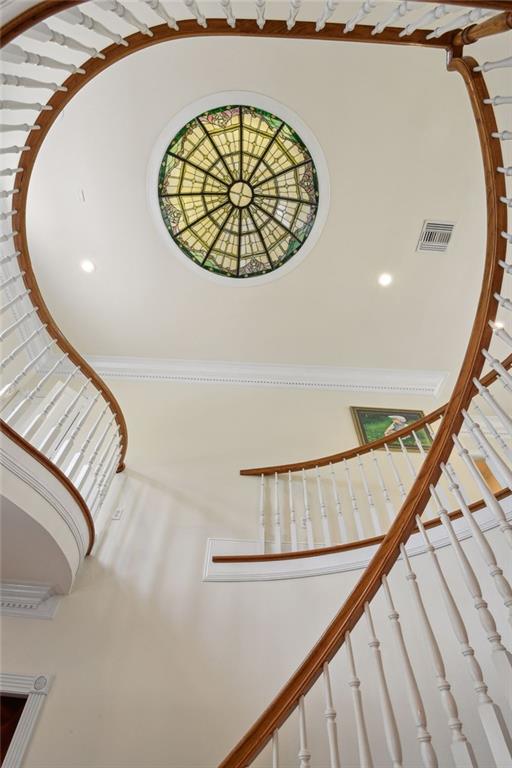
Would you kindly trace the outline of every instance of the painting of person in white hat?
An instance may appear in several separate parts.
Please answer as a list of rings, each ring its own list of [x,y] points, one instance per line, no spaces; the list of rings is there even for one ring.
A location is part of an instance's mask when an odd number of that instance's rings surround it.
[[[388,436],[404,428],[407,424],[407,420],[404,416],[398,415],[388,415],[392,422],[387,428],[384,433],[384,436]]]

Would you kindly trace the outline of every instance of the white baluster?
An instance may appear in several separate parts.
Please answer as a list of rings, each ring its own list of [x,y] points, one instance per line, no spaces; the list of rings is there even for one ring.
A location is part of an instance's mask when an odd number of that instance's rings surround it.
[[[168,25],[168,27],[173,29],[177,31],[179,27],[174,17],[170,16],[164,6],[157,0],[144,0],[145,3]]]
[[[402,751],[400,739],[396,721],[390,697],[380,649],[380,641],[377,639],[368,601],[364,607],[370,639],[368,645],[372,649],[376,670],[379,690],[380,706],[386,740],[387,747],[393,768],[402,768]]]
[[[296,517],[293,492],[293,487],[291,471],[288,471],[288,495],[289,503],[290,525],[291,548],[295,552],[298,548],[298,541]]]
[[[512,175],[512,166],[502,167],[504,166],[498,166],[497,169],[498,172],[508,177]]]
[[[446,673],[443,658],[429,619],[426,611],[416,575],[412,568],[404,545],[402,543],[400,548],[412,597],[421,626],[426,645],[431,657],[442,704],[448,719],[448,727],[451,732],[451,742],[450,746],[454,763],[457,768],[478,768],[472,748],[462,730],[462,723],[459,719],[457,705],[451,690],[451,686],[446,678]]]
[[[9,309],[22,299],[30,294],[30,289],[28,289],[23,291],[18,294],[12,299],[7,302],[1,306],[0,311],[1,312],[7,311]]]
[[[390,523],[392,523],[396,515],[394,507],[389,495],[388,490],[383,478],[377,456],[375,452],[371,449],[371,454],[374,464],[378,480],[382,493],[384,497],[384,501]]]
[[[415,22],[407,25],[399,34],[400,38],[411,35],[415,30],[438,19],[451,12],[448,4],[444,3],[428,11],[418,18],[417,18]]]
[[[473,406],[479,417],[482,422],[489,431],[509,460],[512,462],[512,449],[507,444],[500,433],[497,430],[494,425],[477,404],[474,404]]]
[[[107,473],[113,457],[118,452],[119,448],[115,446],[112,449],[112,440],[105,449],[94,472],[89,489],[86,495],[86,501],[90,509],[93,509],[97,502],[101,491],[101,480]]]
[[[79,491],[84,487],[101,449],[105,441],[107,435],[115,422],[115,416],[113,415],[105,427],[96,444],[85,466],[80,471],[76,478],[75,484]],[[117,425],[114,434],[111,438],[111,444],[115,441],[118,436],[118,429]]]
[[[12,393],[13,391],[22,380],[37,364],[51,348],[52,346],[56,344],[56,340],[52,340],[18,373],[12,381],[4,386],[0,392],[0,398]],[[27,343],[32,339],[28,336]],[[38,330],[34,333],[37,334]]]
[[[438,764],[437,758],[431,742],[431,737],[427,727],[427,720],[422,700],[404,639],[398,613],[395,608],[389,587],[387,577],[383,575],[382,582],[389,609],[388,617],[391,623],[398,651],[400,656],[408,694],[409,703],[412,715],[416,725],[416,729],[422,761],[425,768],[437,768]]]
[[[315,26],[316,32],[321,31],[325,26],[328,20],[331,18],[339,3],[339,0],[324,0],[324,4],[323,8],[322,13],[318,19]]]
[[[236,19],[233,12],[230,0],[219,0],[222,9],[226,16],[227,23],[231,28],[235,28],[236,24]]]
[[[99,389],[98,390],[85,409],[79,418],[69,438],[65,440],[62,444],[55,449],[52,455],[52,460],[57,466],[61,466],[71,450],[75,440],[86,421],[100,395]]]
[[[401,18],[412,9],[412,3],[405,0],[399,3],[389,16],[383,21],[377,23],[373,29],[371,34],[374,35],[381,34],[385,28],[392,25],[396,21]]]
[[[265,527],[265,478],[264,474],[261,474],[260,479],[259,508],[259,539],[261,552],[264,553],[265,551],[266,534]]]
[[[39,445],[35,446],[42,452],[46,454],[50,444],[59,434],[68,418],[76,406],[91,380],[87,379],[63,413],[56,424],[52,426]]]
[[[10,232],[5,234],[1,236],[0,237],[0,243],[4,243],[14,239],[14,237],[18,235],[18,231],[12,231]],[[13,279],[16,279],[25,273],[20,273],[20,274],[13,276]],[[3,287],[9,283],[6,282],[4,283],[3,283],[1,287]]]
[[[90,444],[104,416],[109,408],[109,404],[106,403],[87,434],[87,435],[78,452],[74,456],[64,471],[72,481],[75,481],[77,475],[80,469],[80,465],[84,458]]]
[[[308,493],[305,470],[302,468],[302,482],[303,488],[304,510],[304,524],[306,529],[307,545],[308,548],[313,549],[315,545],[314,544],[313,527],[310,512]]]
[[[48,380],[54,373],[59,366],[64,362],[68,355],[66,352],[51,366],[49,370],[21,401],[5,419],[7,423],[12,423],[21,413],[34,399]]]
[[[279,747],[278,734],[278,730],[276,729],[273,734],[272,739],[272,768],[279,768]]]
[[[361,455],[357,456],[359,469],[362,481],[367,498],[370,516],[375,534],[378,535],[382,533],[382,530],[373,498],[368,482],[364,466]]]
[[[257,24],[260,30],[264,28],[265,22],[265,0],[256,0],[256,4]]]
[[[290,30],[295,26],[296,18],[300,9],[301,3],[302,5],[302,0],[289,0],[289,13],[287,21],[287,29]]]
[[[375,8],[377,4],[377,0],[364,0],[358,12],[352,17],[348,20],[344,26],[343,33],[352,32],[357,25]]]
[[[512,703],[512,660],[501,640],[501,636],[497,631],[496,623],[487,603],[483,598],[480,584],[472,567],[456,535],[449,517],[432,485],[429,489],[439,508],[439,516],[449,538],[457,559],[464,583],[473,601],[473,605],[478,615],[479,620],[491,647],[491,653],[493,661],[499,673],[501,682]]]
[[[117,0],[96,0],[96,5],[106,11],[113,13],[130,25],[146,36],[153,37],[153,32],[130,11]]]
[[[463,29],[469,25],[473,24],[490,15],[490,11],[479,8],[476,8],[455,18],[443,25],[435,29],[427,35],[426,39],[439,38],[444,34],[454,29]]]
[[[36,313],[39,307],[33,307],[32,309],[25,313],[21,316],[3,331],[0,334],[0,342],[3,342],[12,332],[26,321],[30,317]]]
[[[49,402],[41,412],[35,416],[33,420],[28,425],[21,434],[26,440],[30,440],[42,425],[55,407],[66,390],[68,385],[79,371],[79,367],[75,366],[73,370],[59,386]]]
[[[352,692],[353,705],[355,717],[358,746],[359,760],[359,768],[373,768],[373,761],[366,726],[362,697],[360,680],[357,675],[351,641],[350,634],[347,630],[345,634],[345,644],[347,651],[347,656],[349,665],[350,677],[348,684]]]
[[[48,68],[62,70],[74,74],[85,74],[85,70],[72,64],[67,64],[49,57],[39,55],[23,50],[20,46],[9,43],[2,50],[2,58],[10,63],[19,64],[25,63]]]
[[[311,754],[308,747],[307,738],[306,722],[305,709],[304,696],[300,696],[298,709],[299,713],[299,751],[298,755],[299,763],[299,768],[309,768],[311,759]]]
[[[512,56],[496,61],[488,61],[474,67],[474,71],[479,72],[487,72],[494,69],[505,68],[512,67]]]
[[[385,448],[386,454],[389,460],[393,475],[397,484],[402,502],[406,497],[406,492],[399,473],[396,466],[391,452],[389,449],[387,444],[385,444]]]
[[[198,24],[204,28],[208,27],[207,26],[207,21],[205,17],[201,12],[196,1],[197,0],[182,0],[189,11],[196,19]]]
[[[502,326],[497,324],[490,320],[489,324],[492,329],[494,334],[503,341],[509,346],[512,347],[512,336]]]
[[[483,477],[474,462],[467,449],[464,448],[456,435],[452,436],[458,453],[475,481],[481,492],[484,500],[488,508],[494,516],[508,544],[512,549],[512,525],[508,522],[500,504],[488,487]]]
[[[279,478],[277,472],[275,473],[274,494],[274,538],[278,553],[282,551],[281,521],[280,506],[279,483]]]
[[[12,276],[8,278],[4,281],[0,283],[0,289],[4,289],[22,277],[26,273],[23,271],[19,273]]]
[[[488,742],[496,764],[502,768],[512,768],[512,755],[508,744],[510,739],[499,707],[493,702],[488,693],[488,688],[483,677],[482,671],[468,637],[467,631],[461,615],[447,583],[436,554],[420,518],[416,516],[416,522],[419,530],[422,534],[429,557],[438,581],[441,593],[453,632],[460,645],[461,653],[468,666],[477,699],[478,713]]]
[[[338,740],[338,734],[336,722],[336,718],[337,714],[334,705],[329,670],[329,666],[326,661],[323,666],[323,675],[325,702],[326,706],[325,713],[330,760],[329,764],[330,768],[341,768]]]
[[[336,478],[333,465],[330,462],[331,483],[335,506],[340,538],[341,543],[346,543],[348,540],[348,536],[345,522],[342,511],[340,498],[339,497]]]
[[[483,99],[485,104],[489,104],[494,106],[498,106],[506,104],[512,104],[512,96],[493,96],[495,97]]]
[[[464,420],[470,431],[476,445],[482,453],[488,465],[504,487],[509,487],[512,491],[512,473],[510,469],[490,443],[481,430],[479,425],[470,417],[466,410],[462,410]]]
[[[507,430],[510,437],[512,437],[512,420],[499,404],[497,403],[492,395],[486,387],[482,385],[478,379],[474,377],[473,382],[483,399],[498,418]]]
[[[105,459],[109,456],[117,456],[119,449],[119,436],[118,429],[116,429],[102,455]],[[75,484],[82,494],[84,493],[85,485],[85,479],[82,483],[82,476],[86,471],[88,476],[90,476],[89,468],[92,472],[93,463],[91,461],[84,467],[82,472],[79,475]],[[90,492],[96,485],[96,479],[93,474],[89,488]]]
[[[67,88],[54,82],[48,82],[30,78],[1,73],[0,76],[0,85],[12,85],[17,87],[32,88],[39,88],[51,90],[53,92],[67,92]]]
[[[502,569],[498,566],[496,558],[493,550],[487,539],[482,532],[475,516],[471,513],[465,496],[458,482],[458,479],[454,469],[450,464],[445,465],[441,463],[441,468],[449,483],[449,488],[456,499],[466,522],[477,545],[478,549],[498,592],[501,597],[508,612],[508,620],[512,625],[512,588],[506,578],[504,577]]]
[[[23,168],[19,167],[15,168],[10,168],[2,169],[0,172],[0,177],[5,177],[14,176],[18,174],[23,172]]]
[[[500,140],[501,141],[505,141],[512,140],[512,131],[507,130],[504,130],[500,131],[496,131],[491,133],[492,137]]]
[[[345,458],[343,461],[343,466],[346,473],[347,481],[347,485],[353,513],[353,517],[357,533],[358,539],[361,540],[365,538],[365,536],[361,521],[356,497],[353,489],[350,472],[349,465]]]
[[[7,263],[8,263],[14,259],[15,259],[20,255],[20,251],[15,251],[11,253],[0,258],[0,265],[2,266]],[[11,211],[6,214],[2,214],[2,215],[7,216],[10,214],[15,214],[18,212],[14,210],[12,211]]]
[[[91,513],[93,517],[98,514],[101,509],[116,471],[119,453],[119,449],[116,449],[100,481],[98,488],[98,492],[96,501],[92,507],[91,505]]]
[[[317,488],[320,510],[324,543],[324,546],[330,546],[332,543],[326,506],[324,500],[322,485],[319,468],[317,465],[316,470],[316,480]]]
[[[29,110],[42,111],[51,111],[52,107],[48,105],[45,105],[39,102],[21,102],[13,100],[8,100],[2,99],[0,102],[0,109],[11,111],[25,111]]]
[[[69,24],[82,26],[95,32],[95,33],[108,39],[119,45],[127,47],[128,43],[122,36],[117,33],[113,32],[102,24],[84,13],[75,6],[59,13],[59,18]]]
[[[74,39],[53,30],[45,23],[42,22],[27,29],[24,33],[27,37],[31,38],[43,43],[51,42],[73,50],[85,53],[93,58],[105,59],[104,54],[100,53],[97,49],[89,47]]]
[[[512,377],[504,367],[500,361],[490,355],[487,350],[483,350],[482,353],[486,359],[492,369],[498,374],[498,378],[506,389],[512,392]],[[510,302],[510,309],[512,309],[512,302]]]
[[[15,147],[0,148],[0,155],[5,153],[20,152],[30,148],[28,147]],[[0,221],[4,221],[10,219],[18,213],[18,211],[13,209],[13,210],[0,213]],[[2,264],[9,260],[13,258],[13,254],[8,255],[10,256],[0,258],[0,264]]]

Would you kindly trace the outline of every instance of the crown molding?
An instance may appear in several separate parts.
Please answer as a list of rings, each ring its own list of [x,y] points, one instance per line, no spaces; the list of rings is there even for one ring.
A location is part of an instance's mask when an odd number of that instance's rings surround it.
[[[161,381],[208,384],[233,384],[238,385],[330,390],[356,392],[372,392],[437,396],[448,373],[442,371],[359,368],[309,365],[287,365],[275,364],[127,357],[87,356],[87,361],[103,378],[143,381]]]
[[[0,615],[44,619],[53,619],[60,597],[55,594],[52,587],[48,586],[2,582],[0,586]]]

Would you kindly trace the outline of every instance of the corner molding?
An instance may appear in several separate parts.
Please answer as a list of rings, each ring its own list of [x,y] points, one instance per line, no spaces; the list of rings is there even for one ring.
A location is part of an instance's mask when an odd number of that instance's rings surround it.
[[[360,368],[309,365],[283,365],[279,364],[146,358],[114,356],[88,356],[87,361],[101,377],[139,381],[161,381],[208,384],[226,384],[307,389],[317,389],[354,392],[372,392],[437,396],[448,373],[443,371]]]
[[[0,615],[17,617],[41,619],[53,619],[60,599],[50,586],[23,584],[3,581],[0,585]]]
[[[0,673],[0,693],[21,696],[26,696],[27,700],[11,742],[2,764],[2,768],[21,768],[23,758],[51,685],[51,678],[45,674],[28,675],[5,673]]]

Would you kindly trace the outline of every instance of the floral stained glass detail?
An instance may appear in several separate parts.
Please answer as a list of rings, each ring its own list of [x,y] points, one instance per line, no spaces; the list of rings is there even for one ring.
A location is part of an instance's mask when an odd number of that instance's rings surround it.
[[[316,168],[308,149],[294,130],[281,119],[262,109],[244,105],[232,105],[209,110],[187,123],[170,143],[160,166],[158,191],[161,214],[172,239],[189,258],[208,271],[232,278],[250,278],[276,270],[297,253],[309,235],[314,224],[318,206],[318,185]]]

